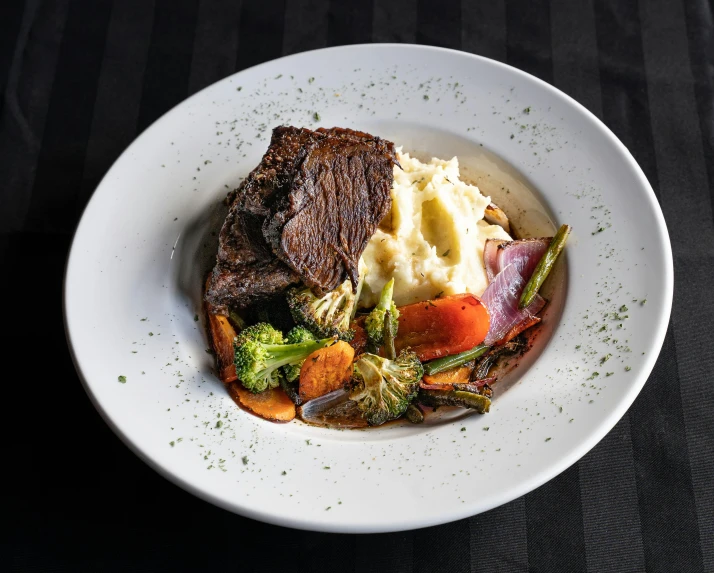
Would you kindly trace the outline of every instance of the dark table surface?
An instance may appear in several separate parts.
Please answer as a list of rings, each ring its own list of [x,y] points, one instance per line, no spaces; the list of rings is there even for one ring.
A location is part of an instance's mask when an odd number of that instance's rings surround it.
[[[389,2],[350,0],[115,0],[4,1],[0,8],[0,283],[3,319],[2,456],[6,481],[1,500],[0,570],[7,571],[341,571],[372,572],[619,571],[714,572],[714,299],[714,26],[711,0],[619,0],[404,0]],[[87,201],[103,174],[128,144],[156,118],[194,92],[238,70],[286,54],[332,45],[375,41],[425,43],[469,51],[514,65],[564,90],[602,119],[635,155],[658,196],[672,237],[676,285],[672,317],[660,358],[640,396],[614,429],[582,460],[536,491],[490,512],[447,525],[403,533],[364,536],[321,534],[281,529],[239,517],[200,501],[157,475],[127,449],[98,416],[81,387],[66,348],[61,309],[62,274],[73,230]],[[676,230],[689,224],[700,230],[695,245],[681,240]]]

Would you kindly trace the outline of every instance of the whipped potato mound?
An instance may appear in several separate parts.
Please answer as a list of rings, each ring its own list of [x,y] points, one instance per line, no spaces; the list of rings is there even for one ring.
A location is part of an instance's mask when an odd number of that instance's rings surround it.
[[[395,167],[392,192],[393,207],[370,240],[363,254],[368,270],[360,298],[360,306],[367,307],[374,306],[385,283],[391,278],[395,278],[394,299],[397,305],[404,305],[443,296],[468,292],[481,295],[488,285],[483,259],[483,250],[486,239],[493,238],[509,240],[509,236],[500,226],[487,224],[482,218],[491,198],[482,195],[477,187],[461,181],[457,157],[447,161],[434,158],[428,163],[423,163],[398,149],[398,158],[402,168]]]

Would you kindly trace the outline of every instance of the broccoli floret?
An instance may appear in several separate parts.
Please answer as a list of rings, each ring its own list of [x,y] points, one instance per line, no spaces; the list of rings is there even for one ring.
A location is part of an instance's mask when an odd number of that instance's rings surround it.
[[[301,342],[293,344],[284,344],[282,334],[267,323],[260,323],[242,330],[234,344],[234,362],[236,369],[236,374],[245,388],[255,393],[261,392],[269,388],[278,387],[280,380],[280,368],[287,365],[300,363],[315,350],[327,346],[333,342],[334,338]]]
[[[285,338],[286,343],[291,344],[295,344],[308,341],[315,341],[315,336],[308,330],[301,326],[296,326],[288,332]],[[288,382],[293,382],[299,378],[301,366],[304,361],[298,362],[300,363],[290,364],[283,367],[283,372]]]
[[[316,296],[311,289],[303,285],[288,290],[286,297],[291,314],[296,323],[305,327],[318,337],[336,336],[348,342],[354,337],[354,331],[348,327],[357,310],[357,304],[367,270],[365,263],[360,258],[359,267],[359,279],[357,287],[353,294],[350,280],[344,281],[339,287],[321,297]]]
[[[350,283],[348,279],[336,289],[320,297],[315,296],[309,287],[294,287],[287,292],[287,302],[294,320],[299,324],[303,325],[318,336],[324,337],[331,336],[337,336],[344,341],[350,341],[354,335],[354,331],[349,328],[352,310],[356,301]]]
[[[285,342],[288,344],[294,344],[311,340],[316,340],[315,335],[306,328],[302,326],[295,326],[289,331],[285,337]]]
[[[423,368],[416,354],[410,351],[403,350],[394,361],[369,353],[362,354],[355,362],[350,399],[356,402],[369,424],[373,426],[379,425],[402,416],[417,393],[423,373]]]
[[[384,343],[384,321],[387,311],[389,311],[393,335],[397,334],[399,312],[393,300],[394,278],[384,285],[379,302],[375,308],[367,315],[365,322],[365,326],[369,342],[376,348],[380,346]]]
[[[266,344],[282,344],[285,342],[282,333],[267,322],[261,322],[245,328],[238,333],[236,340],[236,345],[241,345],[247,340],[254,340]]]

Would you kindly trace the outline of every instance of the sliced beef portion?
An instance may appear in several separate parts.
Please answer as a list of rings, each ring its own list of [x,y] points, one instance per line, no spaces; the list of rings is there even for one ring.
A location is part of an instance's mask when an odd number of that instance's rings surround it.
[[[379,223],[391,208],[391,189],[396,156],[393,144],[361,132],[334,128],[323,132],[326,136],[318,141],[305,157],[296,174],[289,193],[277,202],[263,224],[263,234],[277,256],[298,273],[305,284],[319,294],[332,290],[349,278],[355,288],[358,280],[358,264],[359,258]]]
[[[274,129],[269,147],[258,166],[252,171],[235,192],[235,202],[239,204],[239,209],[261,217],[269,216],[271,207],[276,200],[287,194],[293,182],[294,176],[305,157],[325,135],[303,128],[281,126]]]
[[[397,162],[393,144],[365,133],[340,128],[313,130],[291,127],[278,127],[273,131],[270,146],[260,163],[228,198],[230,208],[219,236],[217,263],[210,278],[205,297],[218,313],[226,313],[231,308],[243,309],[257,302],[268,301],[291,285],[302,281],[320,293],[334,289],[348,277],[356,286],[358,260],[378,224],[391,207],[392,166]]]
[[[229,269],[237,270],[244,265],[263,264],[271,262],[275,257],[269,246],[264,240],[262,234],[262,225],[263,219],[240,209],[235,202],[231,207],[219,235],[219,245],[217,257],[218,264]]]
[[[271,298],[283,292],[291,285],[299,282],[301,277],[277,258],[267,264],[243,265],[237,270],[231,270],[217,264],[213,271],[205,295],[206,300],[212,305],[217,313],[226,314],[229,308],[240,309]]]

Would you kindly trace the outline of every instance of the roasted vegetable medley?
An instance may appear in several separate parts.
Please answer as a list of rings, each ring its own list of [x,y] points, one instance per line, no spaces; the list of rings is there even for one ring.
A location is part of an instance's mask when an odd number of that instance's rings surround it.
[[[264,319],[250,325],[233,311],[228,317],[214,313],[207,304],[209,330],[220,376],[239,405],[268,420],[285,422],[298,417],[311,424],[350,428],[377,426],[402,418],[414,423],[422,423],[426,411],[442,407],[462,407],[481,413],[489,412],[494,378],[488,375],[499,359],[522,352],[526,347],[522,332],[541,320],[537,315],[546,303],[537,293],[566,242],[570,228],[564,225],[554,238],[488,242],[483,259],[492,281],[481,298],[467,292],[399,307],[392,300],[394,280],[387,281],[375,308],[357,311],[358,293],[367,269],[360,265],[360,280],[354,292],[350,280],[319,297],[304,285],[290,288],[284,297],[294,324],[285,334]]]

